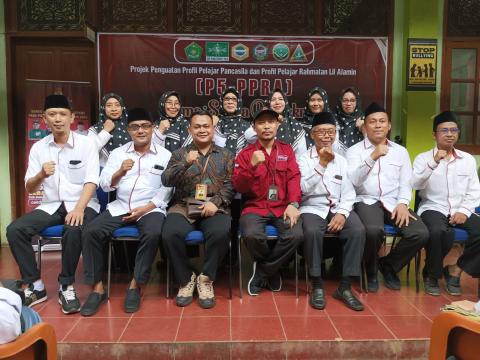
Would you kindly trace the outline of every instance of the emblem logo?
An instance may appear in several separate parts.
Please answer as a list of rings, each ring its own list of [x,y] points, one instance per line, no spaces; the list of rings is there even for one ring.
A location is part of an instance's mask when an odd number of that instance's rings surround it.
[[[273,47],[273,51],[272,52],[273,56],[277,61],[282,62],[287,60],[290,54],[290,51],[289,46],[283,43],[278,43]]]
[[[206,61],[229,61],[229,43],[227,42],[206,42]]]
[[[184,48],[184,51],[188,61],[200,61],[202,56],[202,47],[195,42],[192,42]]]
[[[240,43],[235,45],[231,48],[232,56],[233,58],[239,61],[242,61],[248,58],[249,56],[249,48],[245,45]]]

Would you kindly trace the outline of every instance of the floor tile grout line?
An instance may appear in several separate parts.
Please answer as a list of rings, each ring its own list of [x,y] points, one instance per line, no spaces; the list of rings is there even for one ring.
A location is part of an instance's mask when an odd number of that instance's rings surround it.
[[[81,318],[78,318],[70,329],[59,342],[63,342],[63,339],[64,341],[69,334],[70,336],[70,334],[73,330],[78,324],[80,322]]]
[[[414,305],[416,304],[414,304],[407,299],[407,302],[412,306],[422,315],[428,320],[432,322],[432,320],[421,310]]]
[[[345,341],[344,340],[340,332],[336,326],[335,325],[332,319],[328,313],[326,313],[328,319],[335,330],[337,334],[339,339],[341,339],[341,341]]]
[[[285,329],[278,307],[276,303],[275,296],[274,297],[272,292],[273,301],[277,314],[278,319],[279,319],[282,330],[284,337],[284,341],[288,341],[288,340]],[[297,299],[294,301],[298,301],[298,297]]]
[[[124,334],[131,321],[133,318],[133,314],[131,314],[123,330],[118,338],[115,342],[117,343],[121,341],[120,340]]]
[[[177,341],[178,336],[180,327],[181,325],[182,320],[184,311],[185,310],[183,306],[182,309],[179,319],[179,322],[178,323],[176,333],[173,341],[174,345]]]
[[[374,315],[380,322],[388,331],[393,336],[395,340],[401,340],[397,338],[397,337],[386,323],[381,319],[380,315],[377,314],[369,304],[366,304],[366,305]]]

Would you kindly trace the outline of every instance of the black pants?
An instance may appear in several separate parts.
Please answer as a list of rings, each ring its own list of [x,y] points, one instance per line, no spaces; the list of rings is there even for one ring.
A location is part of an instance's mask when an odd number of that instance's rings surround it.
[[[32,237],[47,227],[57,225],[64,224],[67,213],[63,203],[56,212],[51,215],[42,210],[35,210],[13,221],[7,228],[7,237],[11,250],[20,270],[23,282],[30,283],[40,279],[40,275],[32,246]],[[93,209],[87,207],[84,212],[84,220],[82,226],[76,226],[64,225],[64,230],[62,236],[62,265],[61,272],[58,277],[58,280],[61,285],[70,285],[74,283],[75,279],[75,273],[82,250],[81,236],[82,230],[97,214]]]
[[[101,214],[86,227],[82,234],[84,268],[85,274],[85,283],[92,285],[97,283],[102,280],[104,265],[103,249],[105,243],[116,229],[126,225],[137,225],[140,234],[139,244],[135,259],[134,278],[138,284],[147,284],[151,271],[151,267],[161,240],[162,228],[165,217],[161,212],[152,212],[147,214],[142,217],[135,223],[128,224],[122,221],[122,217],[127,214],[113,217],[108,210]]]
[[[355,203],[355,212],[357,213],[364,225],[366,230],[366,241],[364,253],[364,257],[366,264],[367,275],[376,275],[378,262],[378,252],[384,240],[384,224],[395,225],[391,218],[391,213],[383,208],[380,202],[369,205],[362,202]],[[420,249],[424,247],[428,240],[429,233],[427,228],[420,218],[413,211],[409,210],[410,212],[417,220],[409,218],[409,225],[399,229],[399,235],[401,239],[396,245],[382,261],[385,266],[390,267],[393,271],[398,272],[411,260]]]
[[[201,273],[207,276],[213,281],[216,279],[217,270],[218,266],[224,257],[228,249],[230,235],[231,221],[231,216],[227,214],[217,214],[213,216],[201,218],[192,224],[182,215],[177,213],[171,213],[167,215],[163,232],[163,245],[172,264],[176,280],[182,285],[186,284],[190,279],[193,270],[190,263],[187,253],[185,238],[188,233],[195,230],[199,230],[203,233],[205,241],[205,257]]]
[[[277,273],[283,265],[290,260],[303,239],[302,222],[300,217],[295,226],[291,227],[285,224],[283,218],[278,218],[271,214],[264,216],[250,213],[242,215],[240,219],[240,226],[242,230],[242,236],[245,242],[246,246],[253,258],[257,263],[257,268],[260,273],[267,276],[271,276]],[[273,246],[269,246],[269,242],[265,230],[267,223],[272,225],[278,230],[278,237]]]
[[[421,217],[430,232],[430,236],[426,248],[426,257],[424,274],[436,279],[440,279],[442,275],[443,260],[450,250],[454,241],[454,228],[449,225],[447,217],[441,213],[433,210],[429,210],[422,213]],[[464,224],[454,226],[467,231],[469,237],[465,244],[464,251],[457,261],[458,266],[473,277],[480,277],[480,218],[473,213]]]
[[[339,238],[333,238],[326,241],[341,241],[343,249],[343,267],[342,276],[360,276],[361,272],[361,261],[365,244],[365,230],[364,226],[356,213],[352,211],[346,221],[342,230],[336,234]],[[309,274],[316,277],[321,276],[321,267],[323,256],[323,252],[324,234],[326,233],[328,224],[335,214],[329,213],[326,220],[317,215],[309,213],[305,213],[301,215],[303,224],[304,242],[304,255],[308,264]]]

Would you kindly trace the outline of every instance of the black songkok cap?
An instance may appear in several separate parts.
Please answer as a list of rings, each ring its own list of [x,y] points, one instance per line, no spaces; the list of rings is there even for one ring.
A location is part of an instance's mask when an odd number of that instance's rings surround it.
[[[69,102],[66,96],[65,95],[57,94],[50,94],[52,95],[48,95],[45,99],[44,106],[44,111],[50,108],[63,108],[71,110],[71,107]]]
[[[265,114],[268,114],[278,120],[279,116],[279,114],[273,110],[271,109],[267,109],[263,108],[265,109],[261,109],[255,113],[255,114],[252,121],[253,123],[261,116]]]
[[[445,111],[441,113],[434,117],[433,124],[433,131],[436,131],[438,125],[444,122],[453,122],[457,124],[458,126],[458,121],[457,117],[455,113],[451,111]]]
[[[365,118],[367,118],[370,114],[379,112],[383,112],[386,113],[386,111],[382,106],[375,102],[373,102],[366,108],[364,114]]]
[[[335,117],[332,113],[328,112],[320,112],[322,113],[315,114],[312,121],[312,128],[316,126],[317,125],[327,124],[336,125],[336,121]]]
[[[149,121],[153,123],[153,121],[151,117],[149,112],[146,109],[142,108],[133,108],[128,111],[127,116],[127,123],[129,123],[133,121],[144,120],[145,120]]]

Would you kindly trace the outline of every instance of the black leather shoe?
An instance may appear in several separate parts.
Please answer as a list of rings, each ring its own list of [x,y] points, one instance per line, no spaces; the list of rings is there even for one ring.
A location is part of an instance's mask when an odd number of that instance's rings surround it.
[[[367,288],[368,292],[374,293],[378,292],[379,287],[378,282],[377,276],[375,275],[368,275],[367,278]]]
[[[101,304],[105,302],[107,299],[106,293],[101,294],[96,292],[91,292],[93,293],[90,293],[86,301],[80,311],[81,316],[91,316],[97,313],[99,309]]]
[[[140,291],[139,287],[135,289],[128,289],[126,295],[124,303],[124,311],[127,313],[133,313],[139,310],[141,298]]]
[[[342,301],[351,309],[355,311],[363,311],[364,307],[362,303],[354,296],[351,290],[344,290],[341,294],[339,289],[337,289],[333,294],[334,298]]]
[[[400,290],[401,286],[401,283],[396,273],[388,268],[380,261],[379,264],[379,269],[383,276],[385,285],[388,288],[392,290]]]
[[[326,304],[324,290],[321,288],[314,288],[311,290],[310,297],[310,305],[314,308],[319,310],[323,310],[324,309]]]

